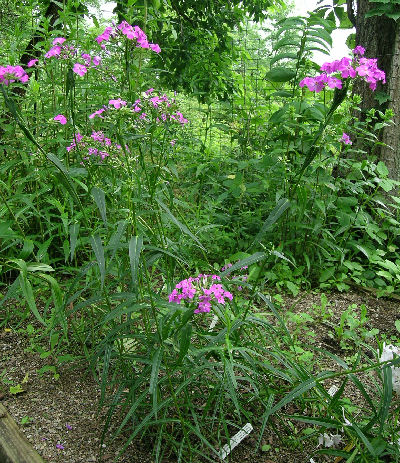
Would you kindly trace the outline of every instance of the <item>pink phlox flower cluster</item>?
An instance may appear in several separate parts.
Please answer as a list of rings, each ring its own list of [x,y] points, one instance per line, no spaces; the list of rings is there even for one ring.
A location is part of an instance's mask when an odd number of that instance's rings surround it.
[[[96,117],[97,116],[101,117],[99,118],[104,118],[101,114],[107,110],[105,106],[103,106],[103,107],[93,113],[89,115],[89,119],[92,119]]]
[[[113,27],[109,26],[110,27],[106,27],[102,34],[99,35],[95,40],[100,44],[104,41],[109,41],[113,34]],[[104,45],[101,46],[104,47]]]
[[[342,89],[342,84],[341,80],[335,77],[329,76],[324,73],[315,77],[316,78],[308,77],[304,78],[299,84],[301,88],[302,87],[307,86],[310,91],[314,91],[318,93],[324,89],[327,84],[331,89],[337,88]]]
[[[66,41],[66,39],[62,37],[55,38],[52,43],[52,48],[45,54],[45,58],[56,57],[60,59],[70,59],[77,55],[77,50],[75,47],[64,44]],[[92,57],[89,53],[82,53],[81,56],[84,61],[84,64],[78,62],[74,64],[73,71],[80,76],[84,76],[87,72],[90,65],[95,67],[101,64],[101,57],[98,55]],[[31,60],[28,64],[28,68],[36,64],[35,60]]]
[[[182,113],[177,111],[175,114],[171,114],[170,117],[171,120],[174,120],[178,122],[183,125],[184,125],[189,122],[188,121],[186,118],[185,119]]]
[[[79,63],[75,63],[73,67],[73,71],[80,76],[84,77],[83,76],[87,73],[87,67]]]
[[[14,66],[8,65],[4,67],[0,66],[0,83],[4,83],[6,85],[13,82],[18,81],[25,83],[29,80],[29,76],[21,66]]]
[[[118,100],[114,99],[110,99],[108,104],[114,106],[114,108],[119,109],[123,106],[126,106],[127,104],[128,103],[120,98],[116,99]]]
[[[52,43],[54,45],[61,45],[67,40],[63,37],[58,37],[54,39]]]
[[[356,48],[352,50],[352,51],[354,55],[358,55],[363,56],[365,53],[365,48],[359,45],[355,47]]]
[[[195,313],[210,312],[213,303],[225,304],[225,299],[233,300],[233,295],[228,291],[226,291],[220,283],[214,283],[220,279],[219,275],[201,274],[196,277],[191,277],[179,282],[169,296],[169,302],[180,304],[181,301],[195,302],[198,306],[194,311]]]
[[[340,141],[344,143],[344,144],[351,145],[352,145],[352,142],[349,135],[345,133],[344,132]]]
[[[6,66],[0,66],[0,82],[7,86],[11,83],[18,81],[25,83],[29,80],[29,76],[21,66],[14,66],[8,65]]]
[[[30,60],[27,64],[28,69],[29,68],[35,66],[36,66],[37,62],[38,64],[38,59],[34,59]]]
[[[57,45],[55,45],[45,54],[45,58],[49,58],[55,56],[59,56],[61,52],[61,46]]]
[[[385,77],[385,73],[377,67],[377,59],[371,59],[362,57],[365,52],[365,48],[358,46],[353,50],[354,58],[344,57],[342,59],[331,62],[324,63],[321,67],[322,74],[315,77],[307,77],[301,80],[299,84],[300,88],[306,86],[311,91],[318,93],[327,86],[331,88],[342,88],[342,81],[338,78],[328,74],[340,73],[341,79],[361,77],[368,83],[371,90],[375,91],[378,81],[386,82]]]
[[[116,27],[116,30],[110,26],[105,29],[95,40],[100,44],[103,49],[106,46],[101,42],[106,42],[117,35],[117,33],[124,35],[127,39],[132,40],[136,40],[136,46],[141,48],[150,49],[158,54],[162,51],[158,44],[149,43],[146,35],[144,31],[138,26],[131,26],[128,22],[124,20]]]
[[[103,161],[112,155],[112,152],[119,152],[121,149],[121,145],[114,143],[110,139],[105,136],[103,132],[99,131],[92,131],[90,138],[85,138],[79,133],[75,134],[75,137],[80,149],[81,150],[85,149],[88,153],[83,158],[84,161],[97,159],[98,160]],[[66,148],[68,152],[75,150],[76,146],[75,140]],[[97,146],[92,146],[94,140]]]
[[[61,125],[65,125],[67,123],[67,119],[64,115],[60,114],[58,116],[57,114],[54,118],[53,117],[54,121],[58,121]]]
[[[369,83],[370,89],[374,91],[376,88],[378,80],[386,83],[385,75],[384,71],[378,69],[377,64],[377,59],[370,59],[362,57],[359,61],[359,65],[356,69],[359,76],[364,77],[365,81]]]

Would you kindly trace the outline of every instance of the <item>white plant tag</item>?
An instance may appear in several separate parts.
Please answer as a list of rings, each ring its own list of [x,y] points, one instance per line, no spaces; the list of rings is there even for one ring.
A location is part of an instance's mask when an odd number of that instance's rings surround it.
[[[328,393],[332,398],[338,390],[338,387],[334,385],[332,385],[328,391]]]
[[[228,454],[246,437],[250,434],[253,429],[252,425],[248,422],[246,425],[239,430],[239,432],[234,435],[231,439],[229,444],[225,444],[222,449],[220,455],[221,459],[225,459]]]
[[[213,329],[216,325],[218,321],[218,316],[216,315],[214,315],[209,328],[208,331],[212,331]]]

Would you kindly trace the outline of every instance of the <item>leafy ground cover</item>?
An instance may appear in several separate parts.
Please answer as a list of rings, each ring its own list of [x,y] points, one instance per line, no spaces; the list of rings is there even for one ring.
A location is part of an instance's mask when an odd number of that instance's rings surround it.
[[[145,4],[142,9],[127,5],[116,22],[86,26],[75,4],[62,5],[57,21],[35,25],[34,41],[7,39],[12,46],[0,67],[1,113],[0,218],[2,288],[0,324],[6,348],[25,335],[24,346],[41,359],[29,376],[3,370],[4,394],[19,397],[32,377],[37,378],[37,401],[45,400],[46,382],[62,395],[63,379],[76,383],[76,373],[86,371],[93,401],[97,398],[102,429],[79,422],[88,432],[87,440],[112,453],[107,458],[129,458],[139,441],[154,461],[222,461],[234,434],[249,422],[256,428],[245,445],[266,461],[286,456],[283,450],[304,449],[309,458],[375,462],[398,461],[399,325],[392,312],[372,311],[361,301],[337,308],[332,300],[321,293],[313,304],[284,306],[283,294],[302,295],[305,289],[348,291],[354,284],[380,297],[399,298],[398,183],[376,154],[381,144],[379,132],[391,124],[392,113],[373,109],[358,117],[361,99],[352,89],[360,83],[371,93],[381,86],[387,77],[359,43],[347,57],[317,67],[310,53],[317,45],[328,51],[334,24],[325,7],[304,17],[282,18],[275,26],[261,63],[262,85],[252,72],[249,83],[242,72],[244,60],[253,60],[248,50],[233,45],[229,61],[216,35],[199,39],[198,62],[190,81],[178,83],[169,50],[163,50],[155,38],[178,34],[167,18],[161,32],[157,14]],[[55,437],[40,444],[51,458],[61,458],[65,439],[74,433],[73,425],[59,417]],[[242,111],[222,110],[212,116],[212,100],[232,97]],[[234,11],[239,23],[229,31],[233,39],[244,32],[239,20],[246,16],[238,6]],[[213,136],[213,118],[227,152],[217,152]],[[17,417],[28,430],[35,412]],[[207,127],[200,138],[194,128],[201,118]],[[198,66],[212,49],[212,67]],[[19,66],[15,49],[31,58]],[[196,97],[203,106],[197,113],[190,108]],[[94,446],[84,457],[95,458]]]
[[[53,371],[43,372],[50,359],[42,359],[31,351],[35,344],[35,332],[27,326],[17,331],[3,331],[0,339],[2,364],[1,389],[2,399],[35,447],[47,461],[62,462],[112,461],[124,439],[113,442],[107,441],[103,448],[103,456],[99,456],[99,437],[103,429],[101,414],[98,410],[99,386],[81,363],[57,368],[60,378],[55,380]],[[330,293],[322,296],[318,293],[302,293],[295,297],[285,297],[280,303],[282,316],[287,319],[291,332],[295,336],[298,359],[306,365],[315,364],[315,371],[321,370],[320,356],[317,360],[314,347],[325,349],[334,354],[347,358],[354,356],[356,340],[363,340],[372,348],[378,348],[370,331],[376,330],[389,341],[398,338],[398,332],[394,325],[398,315],[398,304],[387,300],[372,298],[360,293]],[[262,440],[260,449],[256,451],[260,417],[255,411],[252,421],[255,430],[233,450],[228,461],[237,462],[241,461],[270,463],[308,461],[313,455],[316,461],[332,461],[332,456],[326,460],[321,456],[315,457],[314,453],[321,448],[318,435],[312,435],[310,426],[291,420],[284,424],[274,419],[274,426],[269,426]],[[135,440],[129,447],[121,461],[138,462],[154,461],[151,456],[151,448],[146,441]],[[348,312],[361,322],[363,306],[367,308],[364,322],[340,339],[335,330],[340,324],[342,314]],[[360,411],[364,405],[363,397],[354,385],[346,384],[343,400],[346,408]],[[360,377],[368,391],[373,390],[373,381],[369,373]],[[284,412],[293,415],[298,409],[291,403]],[[330,380],[325,383],[326,388],[340,385],[339,380]],[[348,318],[345,328],[355,324]],[[344,434],[339,448],[346,445]],[[318,323],[315,317],[322,317],[324,324]]]

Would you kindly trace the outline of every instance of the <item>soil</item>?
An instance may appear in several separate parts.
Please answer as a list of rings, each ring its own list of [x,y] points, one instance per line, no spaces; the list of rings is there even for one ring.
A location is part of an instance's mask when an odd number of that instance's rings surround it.
[[[104,410],[97,411],[100,392],[99,386],[84,366],[62,367],[58,369],[59,379],[55,380],[51,372],[39,375],[38,370],[48,363],[48,359],[41,359],[39,355],[26,351],[30,341],[23,335],[9,329],[0,331],[0,399],[44,460],[53,463],[84,463],[95,462],[112,463],[125,443],[123,437],[111,443],[103,444],[102,455],[100,456],[101,437],[103,429]],[[368,321],[365,326],[366,331],[377,327],[380,336],[384,335],[388,339],[392,336],[399,337],[394,322],[400,318],[400,303],[396,301],[377,299],[361,292],[327,294],[330,312],[328,320],[312,320],[306,325],[317,334],[312,343],[315,347],[320,347],[342,357],[354,353],[350,350],[343,350],[341,344],[331,335],[338,324],[342,313],[352,304],[356,304],[358,313],[362,304],[367,306]],[[315,441],[310,440],[296,448],[280,437],[279,425],[277,421],[275,431],[267,429],[260,444],[270,446],[268,451],[254,453],[257,441],[257,428],[245,439],[232,452],[226,460],[232,463],[290,463],[309,462],[316,448]],[[313,316],[321,305],[321,297],[319,293],[301,293],[295,297],[285,297],[282,306],[282,313],[289,311],[295,314],[307,313]],[[119,462],[124,463],[150,463],[154,461],[151,455],[151,447],[144,442],[134,441],[129,447]],[[13,395],[9,393],[9,382],[22,385],[24,392]],[[346,395],[353,400],[359,400],[357,392],[350,389]],[[29,417],[29,423],[23,426],[20,421]],[[330,460],[318,459],[314,457],[316,463]],[[293,323],[288,323],[292,330],[297,329]],[[375,349],[373,337],[369,341]]]

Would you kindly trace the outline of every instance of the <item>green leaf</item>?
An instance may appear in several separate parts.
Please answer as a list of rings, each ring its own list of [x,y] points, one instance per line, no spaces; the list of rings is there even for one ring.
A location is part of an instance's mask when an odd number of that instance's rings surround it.
[[[293,53],[280,53],[271,58],[270,63],[271,66],[276,62],[282,59],[297,59],[297,54]]]
[[[70,260],[72,261],[75,251],[77,243],[77,240],[79,232],[80,227],[79,223],[75,223],[70,225],[69,229],[70,241]]]
[[[129,253],[131,273],[132,280],[132,284],[134,289],[138,287],[138,283],[137,276],[139,264],[140,256],[142,250],[143,244],[143,236],[138,236],[140,237],[134,236],[136,237],[131,237],[129,244]]]
[[[273,82],[287,82],[293,79],[296,75],[296,71],[291,69],[280,67],[281,68],[278,67],[271,70],[265,75],[265,79],[266,79]]]
[[[61,175],[60,178],[62,183],[63,183],[67,190],[78,204],[81,210],[85,220],[87,224],[87,221],[85,211],[72,183],[71,178],[66,168],[60,159],[58,159],[54,154],[50,153],[46,155],[47,159],[51,161],[56,167],[59,171]]]
[[[26,275],[21,271],[19,278],[20,280],[20,286],[23,294],[26,300],[31,311],[39,322],[45,326],[46,324],[39,312],[37,308],[33,292],[32,287]]]
[[[157,417],[157,393],[158,377],[164,349],[161,345],[155,352],[152,359],[152,368],[150,377],[149,392],[153,397],[153,412]]]
[[[97,187],[93,187],[91,191],[91,193],[97,205],[103,221],[105,226],[107,226],[106,204],[105,198],[105,194],[103,190]]]
[[[166,213],[167,215],[171,220],[171,221],[177,225],[181,231],[189,236],[198,244],[201,249],[205,250],[201,243],[195,235],[191,232],[187,226],[183,224],[173,215],[169,209],[160,199],[156,198],[156,200],[161,207]]]
[[[376,167],[376,170],[381,177],[387,177],[389,174],[388,168],[386,166],[384,162],[380,161],[379,161]]]
[[[178,364],[182,363],[182,362],[188,351],[190,346],[191,341],[192,329],[192,325],[191,323],[187,323],[180,331],[180,347],[179,356],[177,362]]]
[[[321,274],[319,280],[320,283],[322,283],[332,278],[335,272],[335,268],[333,267],[327,267]]]
[[[9,389],[10,394],[15,395],[17,395],[23,393],[25,391],[21,385],[19,384],[15,385],[17,386],[10,386]]]
[[[95,254],[100,273],[101,279],[101,286],[103,289],[105,278],[105,261],[104,250],[101,239],[99,235],[95,235],[95,236],[90,237],[90,240],[92,248]]]
[[[280,217],[290,206],[290,201],[285,198],[281,198],[278,202],[274,209],[270,213],[254,240],[250,247],[252,247],[260,242],[266,232]]]
[[[245,258],[234,264],[219,275],[222,277],[224,277],[228,275],[234,271],[241,268],[242,267],[249,266],[264,259],[267,255],[265,253],[257,252],[250,256]]]

